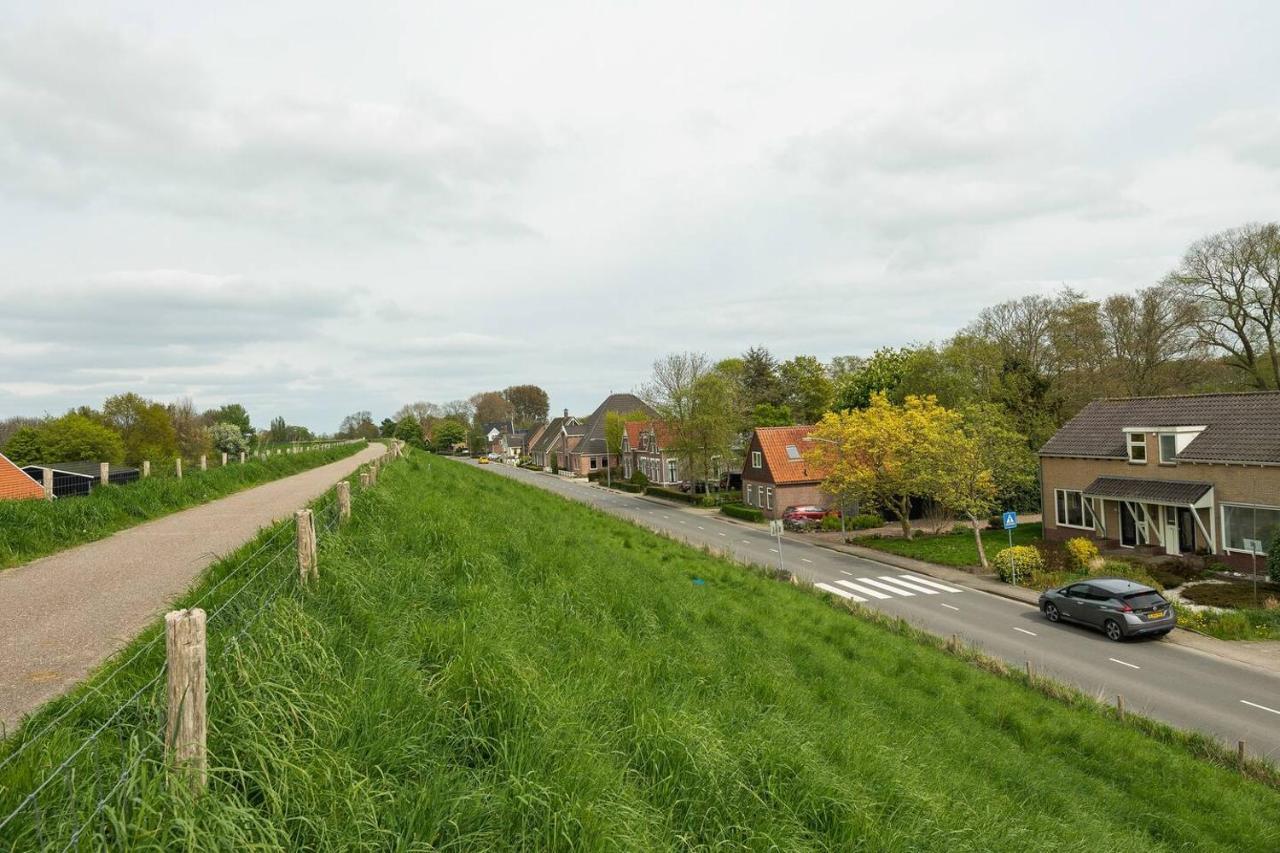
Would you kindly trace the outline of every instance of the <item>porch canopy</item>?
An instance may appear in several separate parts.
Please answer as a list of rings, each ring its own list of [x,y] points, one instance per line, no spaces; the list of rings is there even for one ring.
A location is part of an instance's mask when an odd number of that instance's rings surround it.
[[[1212,484],[1201,482],[1147,479],[1103,476],[1096,479],[1082,491],[1084,497],[1118,500],[1186,507],[1197,506],[1212,490]]]

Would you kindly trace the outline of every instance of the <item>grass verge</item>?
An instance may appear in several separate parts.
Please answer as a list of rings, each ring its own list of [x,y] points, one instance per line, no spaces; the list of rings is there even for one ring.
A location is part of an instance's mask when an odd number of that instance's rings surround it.
[[[1280,791],[1239,774],[1216,742],[1130,716],[1122,722],[1079,693],[1026,678],[970,651],[944,652],[941,641],[868,611],[849,612],[809,593],[534,488],[464,466],[418,454],[385,470],[375,490],[356,494],[354,522],[320,544],[320,584],[304,594],[291,585],[291,566],[265,567],[241,600],[258,621],[246,629],[210,624],[211,789],[195,802],[169,790],[152,758],[142,758],[93,828],[92,844],[116,848],[197,846],[211,839],[228,849],[466,848],[471,849],[607,849],[734,848],[924,850],[1148,849],[1271,849],[1280,843]],[[46,764],[58,762],[155,668],[153,659],[94,693],[85,711],[58,724],[53,744],[0,771],[0,816]],[[78,790],[109,790],[122,764],[155,743],[155,709],[142,709],[107,743],[117,752],[82,762]],[[58,789],[45,805],[40,833],[58,839],[84,812]],[[208,591],[228,569],[221,563],[198,596],[212,608],[237,584]],[[63,700],[27,726],[38,726],[84,693]],[[26,822],[11,837],[19,846],[37,837]],[[285,592],[261,605],[266,590],[283,578]],[[1253,773],[1277,783],[1269,768],[1250,765]],[[1160,767],[1160,782],[1134,768]]]
[[[278,455],[201,471],[188,471],[183,478],[156,475],[121,486],[94,488],[89,495],[53,501],[0,501],[0,570],[114,533],[142,522],[214,500],[243,489],[285,477],[350,456],[367,446],[362,442],[294,454]]]
[[[855,537],[850,540],[852,544],[942,565],[963,568],[980,566],[972,529],[958,524],[956,532],[939,535],[918,535],[909,541],[898,537]],[[984,548],[989,561],[998,552],[1009,546],[1009,534],[1005,531],[984,530],[981,534]],[[1042,539],[1042,527],[1039,522],[1020,526],[1013,531],[1013,545],[1031,545]]]

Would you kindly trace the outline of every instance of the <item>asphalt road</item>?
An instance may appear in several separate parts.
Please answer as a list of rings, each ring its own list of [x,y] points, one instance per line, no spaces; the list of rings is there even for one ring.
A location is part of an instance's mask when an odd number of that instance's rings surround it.
[[[1068,683],[1111,703],[1122,694],[1127,709],[1180,727],[1210,733],[1233,745],[1243,739],[1250,753],[1280,761],[1280,676],[1192,649],[1156,640],[1137,640],[1115,643],[1089,628],[1047,622],[1035,607],[958,584],[919,576],[890,565],[834,551],[785,535],[780,548],[785,567],[833,594],[845,596],[899,617],[940,636],[959,635],[966,643],[1021,668],[1030,659],[1037,673]],[[767,565],[779,564],[779,545],[767,531],[652,499],[605,490],[586,483],[501,464],[483,466],[493,474],[513,478],[687,540],[693,546],[709,545],[732,553],[737,559]]]

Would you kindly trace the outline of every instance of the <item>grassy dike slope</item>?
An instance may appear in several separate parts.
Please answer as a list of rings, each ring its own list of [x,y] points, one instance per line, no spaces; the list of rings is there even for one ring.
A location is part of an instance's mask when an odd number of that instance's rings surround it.
[[[364,441],[295,454],[273,455],[263,459],[250,458],[244,465],[236,461],[204,471],[189,466],[181,480],[168,471],[124,485],[93,489],[87,496],[65,498],[54,501],[0,501],[0,570],[77,545],[93,541],[128,527],[223,497],[243,489],[269,482],[346,458],[363,449],[368,444]]]
[[[841,610],[832,603],[520,483],[420,453],[387,468],[374,491],[357,495],[354,523],[322,544],[319,587],[278,597],[210,675],[212,781],[209,793],[193,806],[171,798],[157,777],[131,783],[128,804],[104,842],[116,846],[337,849],[425,846],[477,849],[564,849],[777,848],[790,850],[1275,849],[1280,843],[1280,793],[1082,707],[1070,707]]]

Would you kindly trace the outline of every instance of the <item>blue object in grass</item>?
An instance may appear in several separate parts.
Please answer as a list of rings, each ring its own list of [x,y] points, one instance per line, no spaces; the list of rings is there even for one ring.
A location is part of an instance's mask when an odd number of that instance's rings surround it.
[[[705,583],[704,579],[699,578],[695,577],[693,580],[693,585],[704,585]]]

